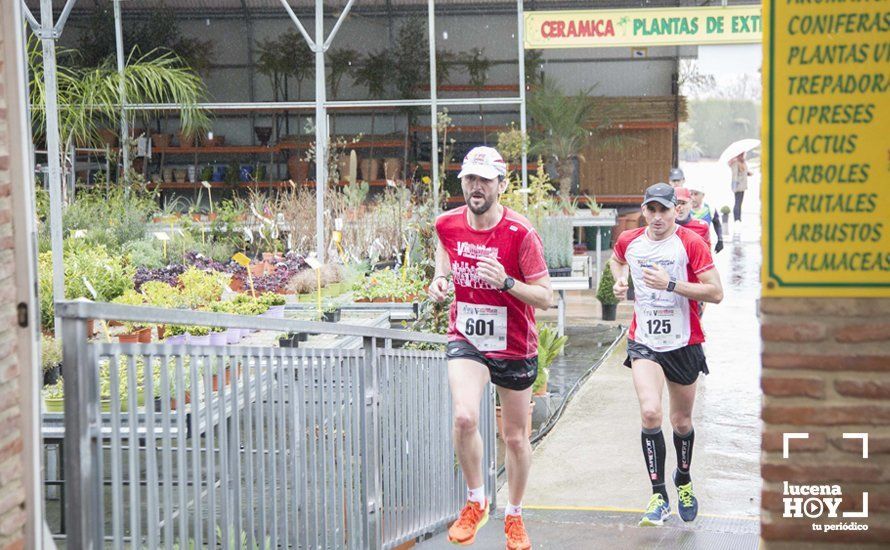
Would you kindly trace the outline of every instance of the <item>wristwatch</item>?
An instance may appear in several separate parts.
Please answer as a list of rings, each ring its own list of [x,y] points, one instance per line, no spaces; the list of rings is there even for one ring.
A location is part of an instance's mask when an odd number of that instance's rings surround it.
[[[504,286],[500,289],[499,290],[503,292],[504,292],[508,291],[514,287],[515,283],[515,279],[511,277],[507,276],[504,282]]]
[[[668,284],[667,285],[666,290],[669,292],[674,292],[676,287],[677,281],[675,278],[671,278]]]

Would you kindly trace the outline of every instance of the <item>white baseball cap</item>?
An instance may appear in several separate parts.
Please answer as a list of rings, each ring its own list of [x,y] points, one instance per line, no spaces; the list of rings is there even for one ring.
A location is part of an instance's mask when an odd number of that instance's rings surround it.
[[[486,179],[495,179],[506,175],[506,164],[499,152],[493,148],[484,146],[478,146],[469,151],[463,161],[461,170],[458,177],[461,178],[466,175],[476,175]]]
[[[698,183],[691,183],[687,181],[684,185],[684,187],[688,189],[692,192],[694,192],[705,193],[704,189],[702,185]]]

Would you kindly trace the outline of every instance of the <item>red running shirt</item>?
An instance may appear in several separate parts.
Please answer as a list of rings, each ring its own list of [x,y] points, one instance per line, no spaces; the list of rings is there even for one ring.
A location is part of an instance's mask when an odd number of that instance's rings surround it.
[[[643,268],[658,264],[678,281],[699,282],[698,275],[714,268],[710,249],[701,238],[692,231],[678,225],[674,234],[660,241],[654,241],[649,238],[645,227],[621,232],[612,252],[616,259],[629,265],[635,293],[634,314],[628,333],[628,339],[660,352],[670,351],[689,345],[702,343],[705,339],[700,322],[699,308],[690,300],[674,292],[653,289],[645,285],[643,278]]]
[[[502,219],[492,229],[481,231],[471,228],[467,222],[468,208],[464,206],[441,214],[436,221],[436,230],[442,245],[448,253],[455,290],[455,301],[451,304],[448,341],[463,340],[473,345],[487,357],[494,359],[522,359],[536,356],[538,340],[534,308],[515,297],[492,287],[478,277],[476,271],[478,260],[484,257],[495,257],[504,267],[507,275],[523,283],[537,280],[548,274],[541,238],[526,218],[505,207]]]
[[[700,219],[690,216],[685,223],[678,224],[693,231],[701,237],[710,248],[711,243],[710,240],[710,228],[709,224]]]

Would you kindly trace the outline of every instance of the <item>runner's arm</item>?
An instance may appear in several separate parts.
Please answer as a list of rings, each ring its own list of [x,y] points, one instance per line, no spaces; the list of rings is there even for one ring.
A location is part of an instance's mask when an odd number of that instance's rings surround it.
[[[441,277],[448,277],[451,273],[451,266],[449,257],[447,252],[442,244],[441,240],[439,240],[437,246],[435,257],[435,270],[434,279]]]
[[[723,240],[722,225],[719,219],[719,214],[715,213],[712,217],[712,221],[717,237],[717,242],[715,248],[715,252],[719,253],[723,248]]]
[[[533,281],[528,281],[524,283],[515,279],[514,287],[507,292],[527,304],[531,305],[536,308],[544,310],[549,309],[552,305],[552,298],[553,292],[551,287],[549,274]]]
[[[710,269],[699,274],[698,273],[699,283],[694,283],[683,281],[676,282],[675,292],[680,295],[695,301],[714,303],[720,303],[723,298],[723,289],[719,274],[716,269]]]
[[[627,263],[621,261],[613,254],[609,261],[609,267],[616,282],[613,288],[615,295],[620,299],[626,299],[628,287],[629,267]]]

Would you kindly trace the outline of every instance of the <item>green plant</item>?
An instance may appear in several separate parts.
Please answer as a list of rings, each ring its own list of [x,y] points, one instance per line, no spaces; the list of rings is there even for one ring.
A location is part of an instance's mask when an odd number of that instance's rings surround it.
[[[74,299],[84,297],[98,301],[110,302],[133,287],[134,267],[128,263],[125,257],[112,257],[102,245],[91,245],[71,238],[65,240],[64,260],[66,299]],[[90,289],[95,290],[95,297]]]
[[[62,363],[63,353],[61,343],[51,336],[45,335],[41,335],[41,358],[42,370],[44,373],[54,368]]]
[[[604,305],[614,305],[619,303],[618,299],[615,295],[614,288],[613,288],[616,282],[611,270],[608,266],[603,270],[597,291],[596,298]]]
[[[267,292],[257,296],[257,301],[263,304],[267,307],[286,305],[286,299],[283,295],[272,292]]]
[[[550,324],[543,324],[538,326],[538,373],[535,381],[533,385],[533,393],[539,393],[547,383],[549,376],[549,371],[552,364],[556,357],[558,357],[564,348],[568,339],[567,335],[559,336],[556,330]]]
[[[119,129],[120,121],[120,89],[122,85],[128,103],[178,105],[178,113],[184,129],[196,133],[210,125],[207,113],[197,105],[206,93],[206,89],[200,77],[174,53],[155,50],[142,54],[134,50],[128,55],[122,75],[110,58],[95,67],[87,68],[70,66],[60,63],[57,67],[57,95],[59,111],[60,151],[66,151],[74,142],[102,146],[102,140],[97,131],[101,128]],[[29,85],[33,131],[35,138],[44,137],[46,120],[43,58],[40,43],[35,35],[28,33],[28,60],[30,79]],[[74,52],[60,48],[56,51],[63,60],[75,58]]]
[[[542,65],[543,51],[538,49],[532,50],[527,49],[524,53],[525,81],[527,87],[533,87],[543,83],[544,77]]]
[[[157,307],[170,308],[178,308],[182,301],[179,288],[173,287],[162,281],[149,281],[141,284],[141,292],[144,297],[144,302],[149,305]]]
[[[552,269],[571,267],[572,263],[573,249],[572,241],[573,233],[572,218],[565,216],[547,216],[542,219],[538,227],[544,247],[544,255],[547,266]]]
[[[725,205],[720,208],[720,213],[724,215],[728,215],[731,211],[731,208],[727,205]]]
[[[354,72],[354,81],[357,86],[365,86],[368,99],[380,99],[386,94],[387,86],[391,80],[390,73],[392,66],[392,61],[389,53],[385,51],[368,53]],[[371,145],[369,153],[370,158],[374,158],[374,150],[376,110],[371,111],[370,135]]]
[[[187,333],[193,336],[207,336],[212,332],[212,328],[208,326],[190,326],[185,329]]]
[[[120,296],[114,299],[113,303],[125,305],[140,306],[145,305],[145,299],[144,295],[131,289],[129,289]],[[123,324],[126,332],[131,334],[144,327],[145,325],[141,323],[125,322]]]
[[[44,398],[49,399],[64,399],[64,383],[61,376],[58,381],[53,385],[45,386],[42,391]]]
[[[125,244],[123,248],[125,254],[129,256],[131,264],[138,267],[145,267],[151,269],[162,268],[170,263],[165,259],[163,251],[163,246],[161,242],[153,239],[140,239],[142,240],[131,241]]]
[[[368,195],[370,187],[368,181],[357,181],[355,182],[351,182],[344,186],[342,191],[345,205],[348,209],[358,210],[361,207]]]
[[[179,276],[179,281],[182,288],[181,292],[185,306],[192,309],[196,309],[214,302],[219,301],[224,291],[230,285],[231,279],[230,274],[213,271],[203,271],[191,266]]]
[[[559,194],[564,197],[570,196],[572,183],[575,172],[575,159],[584,160],[582,153],[594,137],[599,147],[604,147],[620,144],[619,138],[606,132],[610,125],[610,113],[605,104],[601,105],[591,100],[592,87],[573,96],[568,96],[551,80],[546,80],[529,96],[528,111],[539,130],[533,137],[531,152],[553,158],[556,163],[559,183]]]

